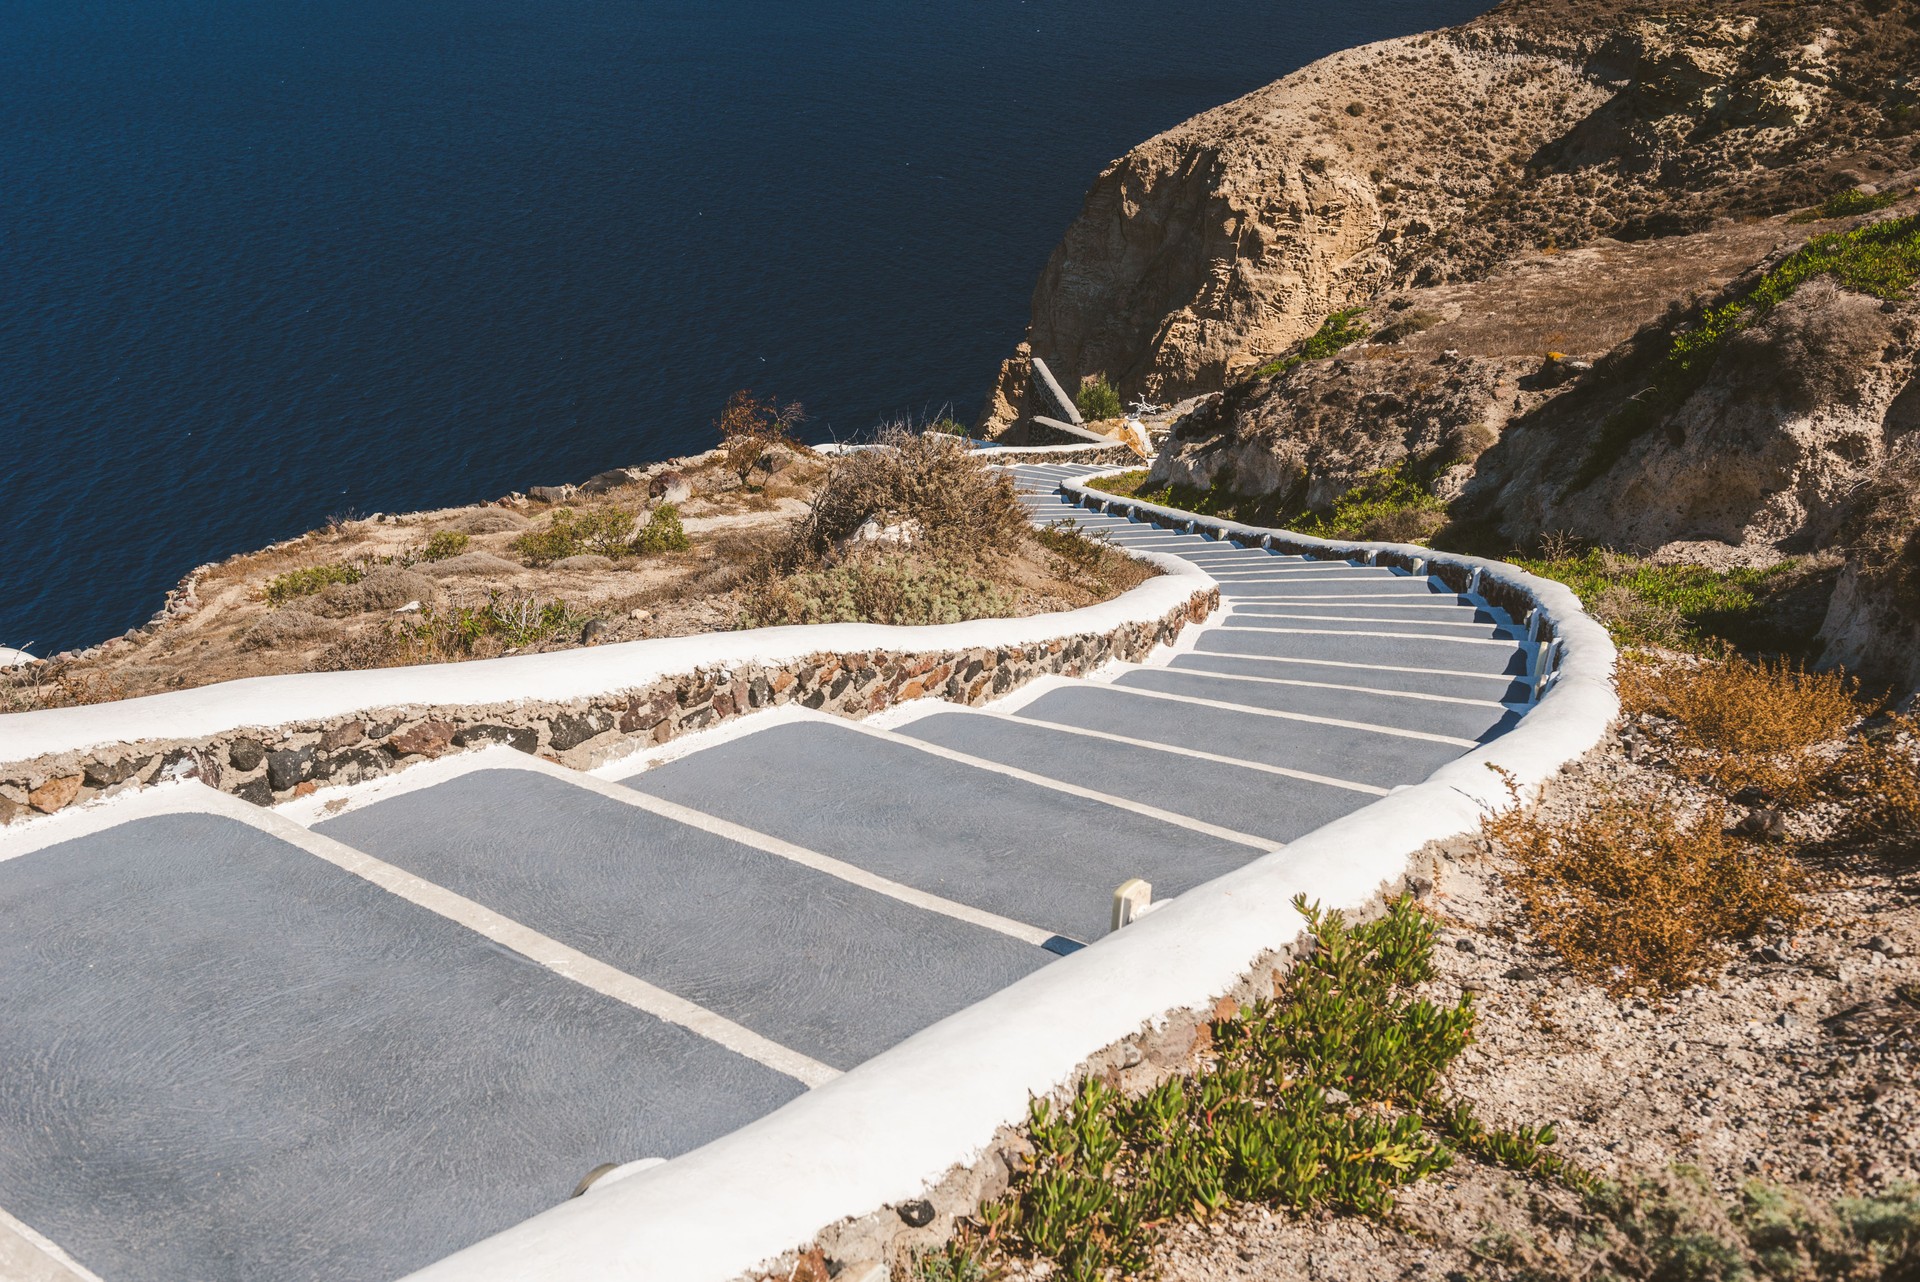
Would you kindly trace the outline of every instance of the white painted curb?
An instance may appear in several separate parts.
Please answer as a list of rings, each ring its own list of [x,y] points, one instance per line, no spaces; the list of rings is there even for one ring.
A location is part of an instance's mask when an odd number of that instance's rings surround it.
[[[1305,924],[1290,903],[1299,894],[1330,908],[1358,909],[1404,873],[1408,858],[1428,842],[1464,832],[1506,798],[1496,765],[1531,787],[1598,743],[1619,710],[1611,684],[1615,647],[1569,589],[1499,562],[1449,556],[1406,545],[1333,543],[1150,508],[1149,513],[1252,539],[1273,535],[1332,554],[1409,556],[1478,573],[1532,599],[1560,643],[1560,667],[1545,695],[1511,732],[1406,788],[1167,904],[1163,909],[948,1018],[752,1125],[585,1199],[565,1203],[412,1275],[421,1282],[581,1282],[636,1278],[658,1282],[727,1282],[808,1241],[828,1225],[921,1195],[953,1166],[976,1161],[999,1127],[1023,1119],[1029,1098],[1065,1085],[1089,1056],[1178,1010],[1201,1009],[1236,986],[1264,954],[1295,941]],[[1110,499],[1070,482],[1062,490]]]
[[[682,674],[753,664],[785,666],[813,655],[879,651],[917,653],[1020,646],[1113,631],[1125,625],[1157,622],[1215,583],[1202,570],[1173,556],[1150,555],[1145,558],[1166,572],[1109,601],[1072,611],[916,627],[861,624],[790,626],[637,641],[496,659],[362,671],[307,673],[250,678],[111,703],[0,715],[0,765],[124,742],[204,738],[246,728],[326,721],[376,709],[422,707],[471,707],[569,701],[640,689]]]

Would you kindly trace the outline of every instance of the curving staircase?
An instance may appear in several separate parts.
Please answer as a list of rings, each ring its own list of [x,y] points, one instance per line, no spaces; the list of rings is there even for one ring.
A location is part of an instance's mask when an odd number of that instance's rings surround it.
[[[1275,555],[1073,507],[1057,486],[1099,468],[1025,465],[1014,470],[1031,516],[1106,532],[1125,547],[1186,557],[1219,581],[1223,610],[1157,661],[1074,680],[1047,678],[982,711],[926,700],[863,725],[790,709],[753,718],[587,776],[500,748],[451,758],[351,791],[333,806],[264,813],[191,784],[108,805],[58,843],[0,834],[0,1277],[384,1280],[417,1269],[565,1199],[595,1164],[670,1158],[738,1128],[1113,929],[1116,888],[1137,878],[1164,902],[1413,782],[1510,728],[1528,709],[1535,648],[1514,621],[1484,600],[1396,570]]]

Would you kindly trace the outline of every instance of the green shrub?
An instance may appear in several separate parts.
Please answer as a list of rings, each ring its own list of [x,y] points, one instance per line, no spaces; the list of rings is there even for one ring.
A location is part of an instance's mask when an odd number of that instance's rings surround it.
[[[1006,1198],[981,1210],[979,1232],[920,1265],[928,1282],[980,1277],[984,1255],[995,1251],[1043,1259],[1070,1282],[1147,1273],[1164,1225],[1183,1218],[1207,1216],[1239,1200],[1301,1208],[1332,1207],[1377,1214],[1390,1210],[1395,1188],[1447,1167],[1452,1157],[1423,1116],[1436,1110],[1439,1077],[1470,1041],[1474,1015],[1468,997],[1445,1007],[1413,993],[1430,976],[1435,923],[1403,896],[1377,921],[1357,927],[1301,903],[1316,945],[1275,995],[1212,1025],[1213,1065],[1192,1078],[1171,1080],[1133,1099],[1090,1077],[1066,1106],[1034,1101],[1027,1126],[1034,1151]],[[1528,1134],[1535,1150],[1553,1140],[1549,1131]]]
[[[1404,542],[1427,538],[1444,524],[1444,504],[1413,477],[1403,462],[1370,475],[1335,501],[1330,513],[1310,517],[1294,526],[1300,533],[1321,538]]]
[[[1253,371],[1251,378],[1267,378],[1283,373],[1306,361],[1325,359],[1368,336],[1370,329],[1359,321],[1365,308],[1349,308],[1332,313],[1315,334],[1304,340],[1294,352],[1262,365]]]
[[[1818,207],[1795,216],[1791,221],[1801,223],[1848,217],[1878,211],[1897,203],[1910,193],[1898,191],[1883,192],[1870,195],[1854,187],[1831,196]]]
[[[265,589],[267,601],[276,607],[292,599],[312,595],[333,584],[350,584],[359,582],[365,575],[365,568],[341,562],[290,570],[270,580]]]
[[[677,507],[670,503],[663,503],[654,509],[647,523],[632,542],[632,551],[644,554],[685,551],[691,545],[679,517]]]
[[[1773,567],[1717,570],[1695,565],[1665,565],[1599,548],[1577,553],[1555,548],[1557,555],[1528,558],[1511,553],[1507,559],[1532,573],[1567,584],[1623,644],[1695,649],[1717,639],[1768,650],[1797,650],[1811,642],[1811,635],[1802,636],[1774,616],[1784,599],[1806,588],[1818,593],[1825,571],[1791,559]]]
[[[1571,484],[1575,490],[1600,478],[1629,451],[1632,444],[1683,403],[1702,382],[1729,338],[1754,324],[1815,277],[1830,275],[1844,288],[1885,300],[1900,298],[1920,277],[1920,215],[1881,222],[1843,232],[1819,235],[1767,273],[1749,292],[1707,310],[1696,325],[1673,336],[1666,356],[1654,370],[1650,386],[1614,413],[1605,423]]]
[[[581,630],[589,617],[575,611],[564,600],[541,601],[531,596],[512,601],[496,590],[483,605],[453,605],[445,609],[429,608],[410,620],[390,624],[392,634],[425,658],[456,659],[471,657],[481,649],[520,648]]]
[[[633,533],[634,516],[616,508],[577,514],[567,507],[554,511],[547,529],[522,534],[511,543],[510,549],[532,566],[544,566],[575,555],[595,554],[619,559],[632,553],[629,543]]]
[[[908,553],[885,555],[861,555],[835,566],[781,577],[768,577],[751,590],[741,626],[862,622],[902,625],[941,624],[1008,614],[1016,604],[1016,593],[946,561]]]
[[[448,530],[440,530],[431,535],[421,555],[421,559],[430,562],[444,560],[463,553],[469,546],[470,536],[463,532]]]
[[[1076,406],[1087,421],[1098,421],[1123,416],[1123,406],[1119,395],[1105,375],[1099,375],[1083,383],[1075,395]]]

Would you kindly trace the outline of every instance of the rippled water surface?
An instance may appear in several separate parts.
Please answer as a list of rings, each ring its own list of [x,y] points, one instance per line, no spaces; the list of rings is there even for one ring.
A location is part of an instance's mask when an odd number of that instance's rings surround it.
[[[807,403],[813,437],[859,433],[884,416],[951,407],[970,419],[1024,325],[1032,282],[1096,172],[1135,142],[1339,47],[1463,20],[1484,0],[1345,0],[1341,4],[1118,0],[737,0],[672,5],[630,0],[7,0],[0,10],[0,639],[46,652],[98,640],[143,620],[187,568],[312,527],[332,514],[453,504],[706,446],[717,406],[738,385]]]

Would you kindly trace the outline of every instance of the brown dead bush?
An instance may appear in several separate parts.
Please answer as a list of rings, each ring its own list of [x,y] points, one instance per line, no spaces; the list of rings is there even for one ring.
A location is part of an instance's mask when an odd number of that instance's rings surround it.
[[[1030,528],[1009,477],[982,464],[959,439],[941,432],[919,432],[898,425],[884,431],[878,443],[885,448],[858,451],[835,459],[806,517],[797,527],[789,554],[795,563],[824,556],[870,518],[887,525],[909,523],[917,528],[917,542],[935,555],[974,559],[997,558],[1026,538]]]
[[[1671,800],[1653,792],[1602,793],[1565,815],[1516,802],[1483,820],[1483,833],[1520,865],[1512,883],[1536,937],[1582,976],[1618,995],[1640,986],[1671,991],[1700,981],[1732,942],[1749,937],[1771,922],[1793,923],[1805,916],[1806,875],[1785,851],[1728,835],[1714,814],[1686,817]]]
[[[1896,717],[1883,734],[1855,742],[1834,769],[1841,782],[1837,791],[1850,802],[1848,827],[1851,836],[1859,839],[1891,841],[1904,851],[1920,850],[1920,713]]]
[[[425,602],[435,595],[436,588],[432,580],[415,571],[388,566],[372,569],[357,582],[333,584],[322,590],[315,598],[315,612],[332,618],[375,611],[390,611],[415,600]]]
[[[1779,658],[1750,659],[1724,650],[1697,662],[1636,660],[1623,663],[1617,679],[1624,709],[1663,718],[1674,724],[1679,752],[1674,763],[1679,773],[1733,793],[1752,787],[1779,801],[1804,802],[1817,793],[1832,771],[1832,759],[1821,748],[1837,739],[1868,710],[1860,701],[1857,682],[1840,671],[1812,672]]]
[[[283,609],[266,614],[240,631],[236,638],[237,645],[244,650],[278,649],[337,633],[339,625],[301,610]]]

